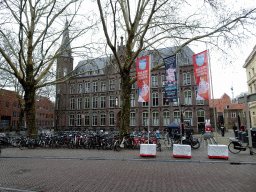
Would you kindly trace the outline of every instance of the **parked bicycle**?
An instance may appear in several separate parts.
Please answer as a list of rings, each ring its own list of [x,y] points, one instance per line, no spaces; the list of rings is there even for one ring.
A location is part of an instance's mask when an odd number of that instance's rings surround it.
[[[246,151],[247,149],[248,147],[249,149],[249,143],[247,142],[248,143],[243,143],[239,140],[234,138],[229,138],[230,140],[230,144],[229,142],[228,148],[231,153],[236,154],[240,152],[241,151]],[[251,156],[252,155],[255,154],[256,150],[255,149],[255,143],[253,143],[252,151],[250,151]]]

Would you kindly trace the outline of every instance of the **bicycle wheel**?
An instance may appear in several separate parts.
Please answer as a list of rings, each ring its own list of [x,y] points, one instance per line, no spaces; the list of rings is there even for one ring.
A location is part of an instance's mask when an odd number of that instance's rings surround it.
[[[242,146],[238,143],[230,142],[228,146],[228,148],[231,153],[236,154],[240,152],[242,150],[240,149],[239,148]],[[236,148],[235,150],[235,147],[239,147],[237,148],[239,149]]]
[[[165,140],[164,143],[165,146],[170,149],[171,147],[172,149],[173,144],[171,139],[167,139],[169,140]]]
[[[197,141],[192,141],[191,146],[193,149],[198,149],[200,147],[200,143],[197,139]]]
[[[115,149],[116,151],[120,151],[121,150],[120,143],[118,140],[115,144]]]

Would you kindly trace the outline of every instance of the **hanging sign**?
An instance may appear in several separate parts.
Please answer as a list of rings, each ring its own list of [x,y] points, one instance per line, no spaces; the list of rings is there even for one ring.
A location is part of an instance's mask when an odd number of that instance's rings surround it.
[[[211,99],[210,91],[210,87],[209,72],[208,61],[207,50],[200,53],[193,55],[193,61],[195,78],[196,82],[197,92],[197,100],[206,100]]]
[[[177,86],[178,88],[177,82],[177,78],[176,61],[176,55],[174,55],[163,59],[165,66],[165,94],[166,102],[177,102]]]
[[[149,68],[150,62],[150,58],[149,56],[145,56],[145,57],[140,58],[136,60],[136,67],[137,75],[137,79],[139,90],[139,97],[138,102],[149,102],[149,98],[150,82],[150,66]]]

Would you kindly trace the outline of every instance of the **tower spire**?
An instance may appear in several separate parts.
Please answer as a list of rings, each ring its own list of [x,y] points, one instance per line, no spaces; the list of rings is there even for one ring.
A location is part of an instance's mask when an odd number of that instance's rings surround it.
[[[69,35],[69,31],[68,26],[69,28],[69,24],[66,18],[66,21],[64,29],[62,42],[61,47],[61,56],[71,57],[71,48]]]

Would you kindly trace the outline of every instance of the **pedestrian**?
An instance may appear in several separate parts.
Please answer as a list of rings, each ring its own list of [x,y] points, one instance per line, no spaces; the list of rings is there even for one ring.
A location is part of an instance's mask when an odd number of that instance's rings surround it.
[[[233,129],[234,132],[236,138],[237,136],[237,127],[234,122]]]
[[[222,138],[223,137],[225,136],[225,128],[223,124],[221,127]]]

